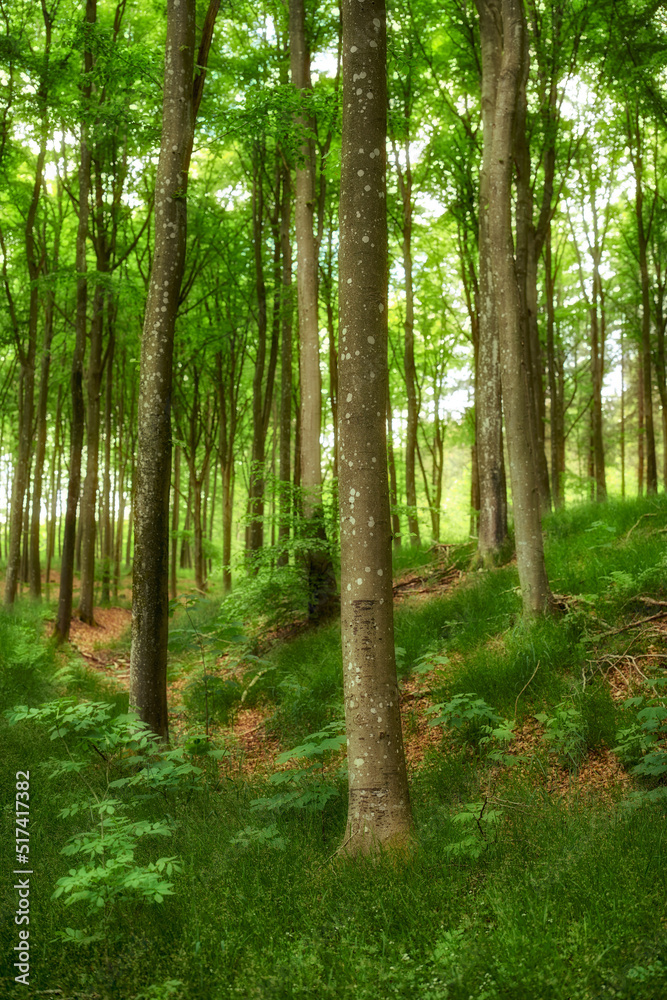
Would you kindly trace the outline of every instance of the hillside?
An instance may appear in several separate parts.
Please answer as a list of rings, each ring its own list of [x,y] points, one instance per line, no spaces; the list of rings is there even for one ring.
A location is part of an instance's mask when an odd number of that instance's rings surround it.
[[[401,707],[415,821],[414,842],[407,854],[348,860],[342,850],[346,814],[339,626],[311,627],[256,582],[226,601],[183,599],[173,619],[170,643],[171,749],[162,751],[127,718],[127,611],[113,611],[103,628],[73,634],[83,655],[58,653],[41,637],[51,610],[21,606],[0,618],[0,693],[6,714],[0,729],[4,771],[3,843],[13,842],[15,773],[29,771],[31,981],[20,995],[138,1000],[256,997],[591,1000],[604,996],[651,1000],[667,996],[664,842],[666,753],[667,499],[660,498],[573,507],[546,520],[546,557],[559,611],[551,618],[529,626],[522,621],[515,566],[470,572],[470,548],[446,546],[403,552],[394,580],[397,654],[401,684]],[[18,926],[3,927],[2,995],[13,995]],[[9,876],[1,889],[5,912],[16,911],[16,891]]]

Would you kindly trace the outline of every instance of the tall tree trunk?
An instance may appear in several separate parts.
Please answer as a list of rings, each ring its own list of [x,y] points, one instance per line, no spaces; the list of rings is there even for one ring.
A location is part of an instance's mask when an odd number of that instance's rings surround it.
[[[50,515],[47,521],[46,558],[45,580],[47,602],[50,598],[50,582],[52,562],[54,554],[57,519],[58,500],[61,488],[61,464],[62,442],[61,410],[62,406],[62,386],[59,385],[56,409],[55,420],[54,446],[52,456],[50,474],[50,500],[49,509]]]
[[[394,143],[394,157],[401,203],[402,260],[405,284],[404,357],[404,369],[407,404],[407,419],[405,465],[406,489],[406,501],[408,509],[408,527],[411,545],[417,545],[421,542],[417,507],[416,474],[417,442],[419,414],[414,348],[414,294],[412,237],[413,215],[413,180],[410,156],[409,121],[411,114],[407,97],[403,110],[404,126],[408,133],[400,151],[406,162],[403,168],[398,150]]]
[[[290,531],[291,490],[290,485],[291,455],[292,393],[292,323],[293,315],[292,292],[292,249],[290,235],[291,213],[291,176],[289,168],[283,167],[281,179],[281,212],[280,227],[282,268],[281,273],[281,363],[279,473],[281,487],[279,507],[279,520],[278,543],[281,550],[278,559],[278,566],[287,565],[289,558],[287,547]],[[225,496],[224,473],[223,468],[223,497]]]
[[[643,352],[641,349],[638,353],[637,394],[637,495],[641,498],[644,494],[645,462],[645,391],[644,366]]]
[[[480,25],[482,57],[482,99],[483,147],[479,194],[479,276],[478,343],[475,389],[476,427],[476,455],[479,495],[478,558],[483,565],[496,562],[507,536],[507,504],[505,486],[502,428],[501,386],[498,320],[493,290],[492,262],[489,223],[493,128],[501,52],[499,3],[477,0]]]
[[[604,365],[604,339],[602,335],[598,304],[601,300],[602,287],[599,267],[600,257],[596,246],[593,264],[593,291],[590,312],[591,334],[591,368],[593,388],[593,395],[591,415],[592,449],[594,465],[595,499],[599,502],[604,502],[607,498],[603,429],[602,392]]]
[[[115,337],[113,317],[111,319],[109,341],[106,360],[105,401],[104,464],[101,510],[102,562],[101,593],[101,604],[108,605],[111,599],[110,587],[111,583],[113,548],[112,512],[111,453],[113,394],[113,366]],[[114,304],[109,298],[108,307],[111,318]]]
[[[180,466],[181,450],[180,445],[176,445],[174,452],[173,475],[173,496],[171,530],[170,561],[170,594],[171,600],[176,600],[177,592],[178,539],[177,535],[179,524],[180,496]]]
[[[321,380],[319,362],[318,281],[318,250],[314,234],[315,184],[314,121],[304,107],[294,120],[300,137],[295,182],[295,230],[297,249],[297,282],[301,427],[301,482],[303,502],[304,531],[307,543],[303,556],[309,591],[309,616],[313,621],[329,617],[337,607],[336,582],[324,524],[320,443],[321,423]],[[304,0],[289,0],[290,63],[292,83],[305,103],[311,91],[310,56],[306,39]]]
[[[550,455],[552,496],[556,509],[560,509],[564,504],[564,486],[561,471],[561,454],[564,448],[565,439],[564,414],[564,402],[555,337],[555,277],[553,267],[551,226],[546,235],[544,255],[545,269],[546,329],[546,339],[550,410]]]
[[[533,193],[531,183],[530,152],[527,134],[527,106],[526,89],[528,58],[527,35],[524,39],[524,73],[519,90],[514,137],[514,155],[516,171],[515,227],[516,231],[515,256],[520,305],[521,339],[524,354],[527,379],[526,389],[529,403],[528,414],[531,422],[526,426],[532,437],[531,447],[536,464],[535,473],[542,511],[546,513],[551,507],[548,471],[544,446],[544,388],[542,379],[539,337],[537,323],[537,264],[535,250],[535,233],[533,221]]]
[[[51,348],[53,333],[54,292],[50,293],[46,303],[44,337],[42,355],[36,426],[35,468],[33,478],[32,503],[32,516],[30,530],[29,580],[31,597],[37,600],[41,599],[40,531],[43,474],[46,450],[48,393],[49,387]]]
[[[639,150],[635,157],[635,175],[636,179],[635,200],[635,210],[637,226],[642,308],[641,344],[642,360],[642,386],[646,449],[646,491],[648,495],[657,493],[657,468],[652,396],[652,367],[650,325],[651,320],[650,295],[650,282],[647,255],[648,238],[643,216],[643,191],[642,182],[643,164]]]
[[[161,145],[156,178],[155,241],[141,345],[141,354],[135,511],[135,555],[134,559],[132,637],[130,676],[130,705],[158,736],[168,740],[166,681],[168,617],[169,500],[171,473],[171,417],[172,365],[175,325],[186,252],[187,188],[196,114],[202,91],[207,58],[218,4],[212,0],[207,14],[197,62],[198,72],[193,85],[196,3],[192,0],[168,0]]]
[[[343,0],[343,99],[340,255],[340,298],[339,431],[340,451],[341,617],[345,708],[348,743],[348,776],[349,794],[347,829],[342,851],[367,854],[382,844],[403,846],[411,832],[411,813],[400,720],[394,646],[390,516],[386,459],[387,367],[387,291],[388,269],[386,209],[386,18],[383,0]]]
[[[277,361],[278,345],[277,328],[274,324],[268,366],[266,362],[267,334],[267,298],[263,258],[263,232],[264,198],[262,174],[263,168],[264,145],[256,141],[253,153],[253,242],[255,273],[255,285],[258,313],[258,329],[257,352],[253,379],[252,410],[253,428],[249,496],[249,526],[247,534],[247,546],[250,553],[256,553],[263,547],[264,532],[265,452]]]
[[[398,497],[397,477],[393,438],[393,426],[391,400],[388,389],[387,394],[387,454],[389,478],[389,495],[391,514],[391,530],[394,549],[401,548],[401,533],[400,518],[397,511]]]
[[[521,0],[501,0],[503,50],[498,80],[490,177],[489,232],[493,265],[492,269],[494,296],[499,326],[503,403],[506,421],[518,568],[525,616],[541,615],[550,608],[551,598],[544,561],[539,491],[535,473],[537,464],[534,448],[534,434],[525,433],[531,422],[530,372],[527,367],[525,344],[521,340],[526,328],[521,321],[521,303],[516,267],[512,229],[512,154],[520,88],[525,77],[524,16]]]
[[[81,464],[85,418],[83,390],[83,366],[87,328],[87,277],[86,245],[89,220],[89,200],[91,184],[91,155],[88,143],[88,132],[86,124],[81,122],[79,179],[79,210],[76,243],[77,298],[75,328],[75,343],[72,357],[71,380],[71,414],[69,476],[60,573],[59,602],[54,634],[58,642],[68,641],[69,637],[73,598],[73,581],[77,527],[77,510],[79,502],[81,478]],[[92,90],[91,77],[93,62],[92,51],[87,48],[84,54],[85,84],[82,91],[85,100],[89,102]],[[97,0],[86,0],[85,24],[90,25],[96,22]],[[93,37],[86,33],[85,38]]]
[[[87,408],[86,413],[86,472],[81,500],[81,577],[78,616],[85,624],[94,625],[95,549],[97,530],[98,471],[99,457],[101,401],[101,389],[103,370],[103,338],[105,297],[104,286],[96,285],[93,301],[93,313],[90,329],[90,349],[86,381]]]

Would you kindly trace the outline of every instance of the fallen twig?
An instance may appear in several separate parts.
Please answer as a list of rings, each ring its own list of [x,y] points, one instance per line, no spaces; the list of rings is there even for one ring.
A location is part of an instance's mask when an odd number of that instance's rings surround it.
[[[618,634],[660,618],[667,616],[667,609],[650,616],[637,620],[617,629],[612,630],[599,634],[597,638],[604,638]]]
[[[540,661],[538,661],[534,671],[529,680],[524,686],[516,697],[514,715],[516,717],[518,702],[521,696],[526,689],[530,684],[534,678],[538,670],[540,665]]]
[[[641,515],[639,519],[633,525],[623,537],[623,540],[627,540],[632,532],[639,524],[644,518],[649,517],[654,517],[658,515],[655,513],[646,513]]]

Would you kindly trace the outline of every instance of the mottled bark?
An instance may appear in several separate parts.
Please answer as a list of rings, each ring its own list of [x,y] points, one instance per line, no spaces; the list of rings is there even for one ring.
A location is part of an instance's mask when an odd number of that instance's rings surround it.
[[[551,230],[546,235],[544,255],[545,278],[546,322],[546,341],[550,410],[549,416],[550,426],[550,450],[551,486],[554,505],[559,510],[564,504],[564,485],[563,481],[565,446],[563,366],[562,352],[556,347],[555,330],[555,277],[553,268]]]
[[[51,291],[48,296],[45,309],[45,319],[38,400],[36,418],[35,467],[33,476],[32,511],[30,530],[29,581],[31,598],[41,600],[40,527],[44,468],[46,449],[48,393],[49,389],[51,346],[53,334],[54,295]]]
[[[197,61],[198,74],[193,83],[196,4],[193,0],[168,0],[161,145],[156,178],[154,253],[144,320],[141,348],[136,489],[134,504],[135,538],[131,664],[130,669],[130,705],[158,736],[168,739],[166,683],[168,614],[169,496],[171,475],[171,405],[174,332],[186,250],[187,196],[188,173],[194,135],[194,126],[217,7],[215,1],[210,4]]]
[[[172,601],[176,599],[177,595],[178,534],[180,502],[180,466],[181,448],[177,444],[174,450],[173,474],[171,534],[170,547],[170,597]]]
[[[280,410],[279,477],[281,485],[279,504],[279,519],[278,542],[281,549],[277,565],[287,565],[289,557],[286,546],[290,535],[291,490],[290,485],[291,461],[292,389],[292,325],[293,321],[292,280],[292,248],[290,235],[292,190],[290,170],[284,166],[281,172],[281,201],[280,224],[281,256],[281,357]],[[224,474],[223,470],[223,497],[224,493]]]
[[[336,583],[324,525],[320,442],[321,424],[321,380],[319,362],[318,281],[318,253],[314,230],[315,206],[315,157],[314,124],[312,117],[305,108],[294,118],[299,140],[295,177],[295,231],[297,250],[297,282],[301,427],[301,473],[303,530],[307,544],[303,557],[309,592],[309,617],[313,620],[320,620],[330,615],[337,607]],[[289,0],[290,65],[292,82],[305,103],[311,90],[310,57],[306,38],[304,0]]]
[[[115,340],[113,319],[110,325],[110,338],[108,346],[106,364],[104,430],[104,466],[100,518],[102,549],[101,604],[108,605],[111,599],[111,584],[113,548],[111,458],[113,393],[113,360]],[[110,300],[108,307],[110,311],[115,308]]]
[[[387,291],[388,269],[386,210],[386,26],[383,0],[343,0],[343,108],[340,251],[339,438],[340,445],[341,613],[345,709],[348,739],[349,791],[347,830],[342,850],[351,853],[371,852],[383,844],[401,846],[410,838],[411,814],[400,721],[394,646],[391,564],[391,534],[386,456],[387,368]]]
[[[489,233],[491,246],[493,287],[499,327],[501,373],[511,480],[518,569],[525,616],[541,615],[550,608],[551,598],[545,567],[541,526],[539,489],[535,474],[537,462],[534,450],[534,435],[528,432],[531,402],[529,385],[531,374],[527,367],[525,345],[522,341],[526,326],[521,322],[521,301],[517,276],[512,229],[512,155],[520,89],[525,72],[524,15],[521,0],[501,0],[503,50],[498,81],[490,175]]]
[[[393,425],[391,399],[388,390],[387,395],[387,454],[389,478],[389,495],[391,514],[391,527],[393,547],[397,549],[401,547],[401,533],[400,518],[397,511],[398,497],[397,477],[393,437]]]
[[[479,496],[478,557],[483,566],[496,561],[507,537],[507,504],[503,466],[502,411],[498,320],[493,290],[491,246],[489,231],[489,216],[490,176],[496,99],[501,53],[499,0],[478,0],[482,58],[482,101],[483,147],[479,193],[479,259],[478,342],[475,389],[476,427],[476,460]]]
[[[93,312],[90,329],[90,347],[86,378],[86,472],[81,499],[80,515],[81,523],[81,576],[78,615],[83,622],[94,626],[95,545],[97,538],[97,512],[101,401],[101,390],[103,371],[103,338],[105,295],[102,286],[97,285],[93,299]]]
[[[603,428],[602,392],[604,369],[604,325],[602,321],[602,287],[600,271],[601,249],[596,245],[593,252],[593,286],[590,310],[591,348],[591,369],[593,393],[591,415],[591,427],[593,466],[593,478],[595,498],[598,502],[604,502],[607,498]]]
[[[83,366],[87,326],[87,270],[86,247],[89,217],[89,201],[91,181],[91,157],[86,123],[81,123],[78,197],[78,220],[76,242],[76,269],[77,277],[75,337],[70,380],[71,404],[69,476],[62,548],[58,612],[53,633],[58,642],[68,641],[69,637],[73,598],[73,581],[78,509],[81,479],[81,462],[84,432]],[[84,85],[81,91],[85,100],[90,100],[92,90],[91,75],[93,63],[92,52],[87,48],[84,53]],[[87,0],[85,21],[88,26],[96,22],[97,0]]]
[[[271,411],[279,344],[279,326],[274,325],[267,364],[267,298],[263,256],[264,200],[262,159],[265,151],[264,144],[255,141],[253,152],[253,187],[252,198],[253,220],[253,255],[255,271],[255,290],[257,306],[257,347],[252,396],[252,419],[253,423],[250,480],[248,504],[249,510],[249,523],[247,533],[247,547],[250,553],[258,552],[264,544],[264,524],[265,460],[266,439]]]
[[[635,181],[635,213],[637,229],[642,307],[641,341],[642,363],[642,388],[645,431],[646,463],[646,491],[648,495],[657,493],[657,468],[652,393],[652,366],[650,329],[651,319],[651,310],[650,303],[651,291],[648,267],[648,238],[647,227],[644,220],[643,161],[639,146],[641,139],[637,134],[637,150],[634,157]]]

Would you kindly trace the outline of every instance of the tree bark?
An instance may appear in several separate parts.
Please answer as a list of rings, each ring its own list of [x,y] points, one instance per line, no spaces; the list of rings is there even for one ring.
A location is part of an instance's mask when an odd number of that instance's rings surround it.
[[[386,26],[383,0],[343,0],[343,101],[340,252],[339,437],[340,446],[341,614],[345,708],[348,739],[349,791],[347,830],[342,850],[351,853],[369,853],[381,845],[404,846],[411,832],[411,813],[402,738],[394,648],[390,518],[386,456],[387,368],[387,295],[388,267],[386,208]]]
[[[476,425],[476,453],[479,497],[478,558],[483,565],[493,564],[498,558],[507,537],[507,503],[504,471],[500,361],[497,315],[493,289],[492,258],[489,224],[491,167],[496,98],[501,57],[500,14],[499,0],[477,0],[480,27],[482,58],[482,100],[483,146],[479,193],[479,273],[478,344],[475,389]]]
[[[292,290],[292,250],[290,234],[291,214],[291,174],[289,168],[283,167],[281,178],[281,211],[280,228],[282,269],[281,274],[281,363],[279,473],[281,488],[279,506],[279,519],[278,542],[281,551],[278,557],[278,566],[288,565],[289,557],[287,548],[290,532],[291,490],[290,485],[291,453],[292,393],[292,331],[293,313]],[[223,496],[224,492],[224,473],[223,469]]]
[[[304,525],[303,529],[307,543],[303,556],[309,595],[309,618],[318,621],[330,616],[337,607],[336,582],[324,524],[320,443],[321,423],[321,380],[319,362],[318,281],[318,251],[314,231],[315,203],[315,162],[314,123],[311,115],[304,108],[295,118],[295,125],[300,138],[295,176],[295,230],[297,249],[297,282],[301,427],[301,481]],[[311,91],[310,58],[306,37],[304,0],[289,0],[290,63],[292,82],[304,102]]]
[[[76,307],[75,336],[71,373],[71,412],[69,478],[62,547],[58,612],[53,634],[59,643],[69,639],[73,599],[73,582],[78,509],[81,479],[81,463],[85,419],[83,389],[83,366],[87,326],[87,277],[86,243],[88,235],[89,203],[91,180],[91,156],[86,123],[81,123],[79,179],[79,210],[76,243],[77,303]],[[87,48],[84,53],[84,85],[81,92],[88,102],[92,92],[91,74],[93,65],[92,51]],[[96,22],[97,0],[87,0],[85,22],[89,26]]]
[[[42,596],[40,554],[40,529],[44,465],[46,452],[47,414],[51,352],[51,344],[53,336],[54,293],[49,293],[45,311],[45,322],[37,412],[36,431],[35,466],[33,478],[32,503],[32,514],[30,532],[29,582],[31,598],[40,600]]]
[[[198,72],[193,84],[196,4],[193,0],[168,0],[161,145],[156,180],[154,252],[144,320],[141,352],[136,489],[134,506],[135,538],[131,663],[130,668],[130,705],[158,736],[168,740],[166,681],[168,614],[169,498],[171,474],[171,406],[174,333],[186,251],[187,189],[196,113],[201,98],[205,69],[217,8],[215,0],[209,6],[197,62]]]
[[[503,402],[506,423],[518,567],[524,613],[528,617],[542,614],[550,609],[551,599],[544,561],[539,492],[535,471],[534,435],[527,432],[531,421],[529,383],[531,374],[527,367],[525,346],[521,340],[526,328],[521,321],[521,302],[517,276],[512,229],[512,154],[520,88],[525,71],[523,64],[525,23],[521,0],[501,0],[503,50],[498,81],[490,175],[489,234],[493,264],[492,271],[494,298],[498,318]]]

